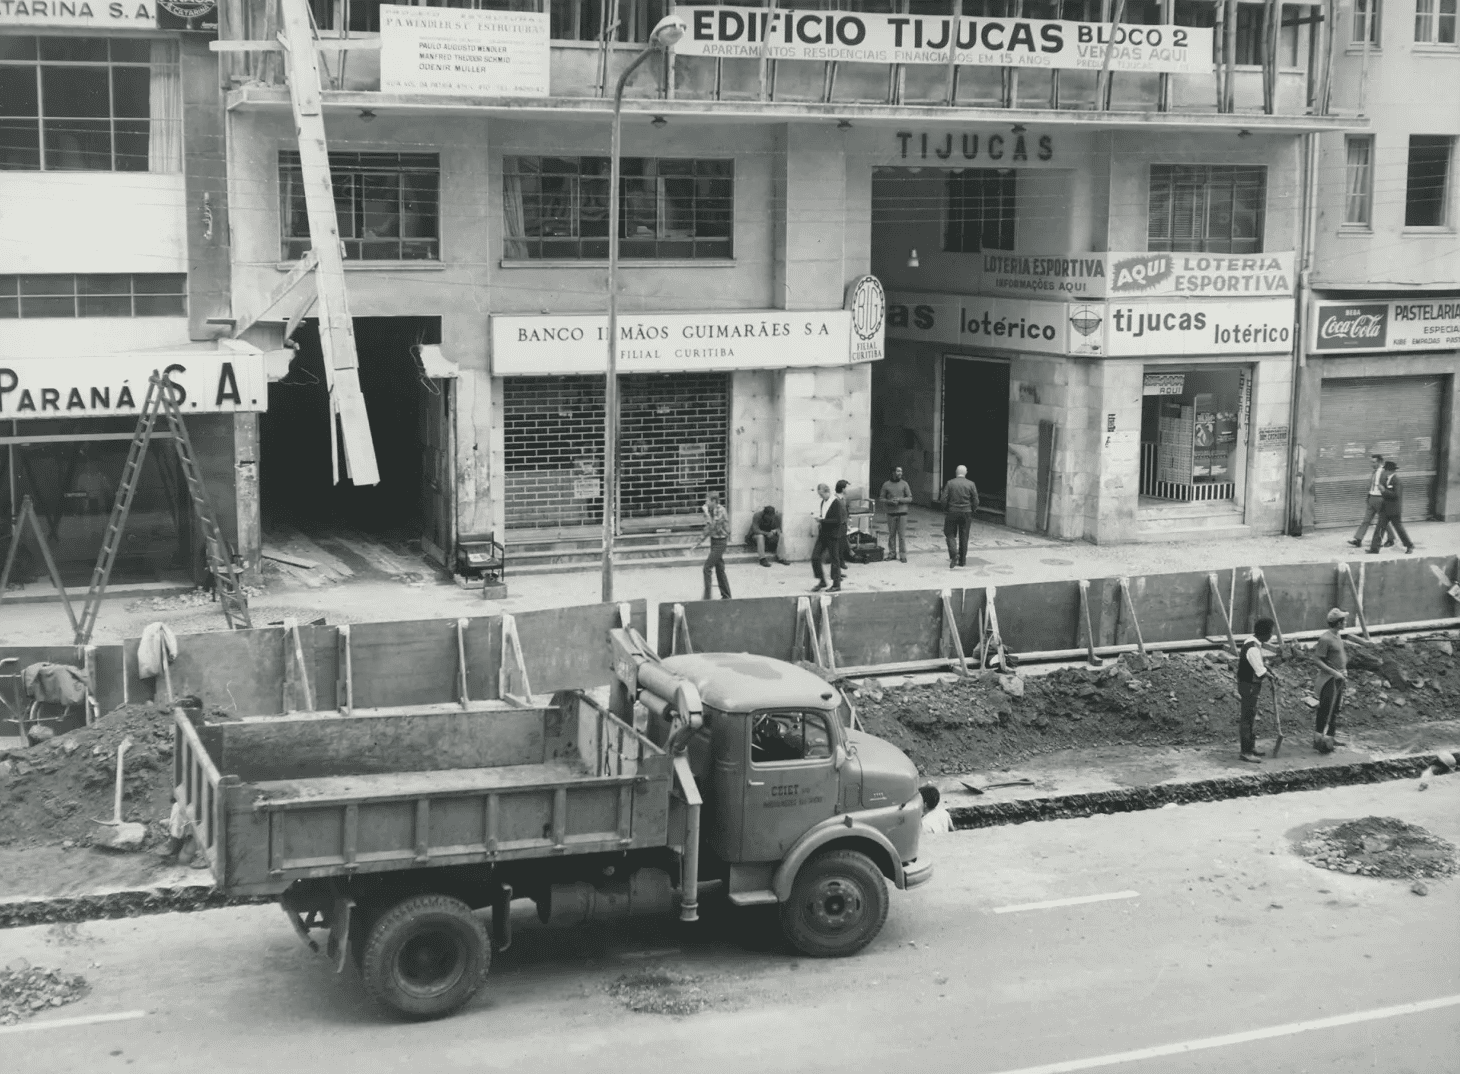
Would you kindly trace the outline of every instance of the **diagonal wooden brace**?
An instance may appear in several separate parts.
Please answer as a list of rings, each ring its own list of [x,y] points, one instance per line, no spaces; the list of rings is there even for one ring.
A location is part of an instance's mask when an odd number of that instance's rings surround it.
[[[1094,667],[1101,667],[1102,663],[1095,651],[1095,637],[1089,599],[1089,580],[1082,579],[1078,581],[1080,609],[1080,618],[1076,626],[1075,648],[1079,647],[1081,636],[1083,632],[1087,654],[1087,662]]]
[[[504,613],[501,617],[502,634],[498,692],[501,699],[525,707],[532,704],[532,692],[524,657],[514,618],[511,614]]]
[[[1143,659],[1147,654],[1136,610],[1130,588],[1130,581],[1128,577],[1120,577],[1118,583],[1119,588],[1125,606],[1129,612],[1132,628],[1135,633],[1138,653]]]
[[[820,611],[820,652],[824,659],[823,665],[826,670],[836,672],[836,660],[832,634],[830,615],[832,600],[828,594],[821,594],[819,599]]]
[[[1228,651],[1236,655],[1238,649],[1232,627],[1231,614],[1223,600],[1215,572],[1209,572],[1207,576],[1208,580],[1208,621],[1210,617],[1210,612],[1213,602],[1220,614],[1225,628]],[[1204,624],[1204,636],[1210,636],[1210,630],[1208,625]]]
[[[1344,582],[1346,581],[1354,599],[1357,620],[1365,641],[1372,641],[1367,624],[1363,601],[1363,588],[1362,581],[1356,582],[1347,563],[1341,562],[1336,565],[1339,597],[1341,602]],[[1363,572],[1363,564],[1360,568],[1362,580]]]
[[[1270,590],[1266,582],[1264,573],[1260,567],[1252,567],[1250,570],[1252,583],[1257,592],[1259,600],[1254,605],[1256,610],[1260,613],[1260,599],[1265,597],[1274,625],[1274,632],[1278,642],[1279,649],[1286,655],[1287,647],[1280,625],[1274,601]]]
[[[942,589],[941,594],[941,611],[942,615],[940,637],[940,657],[956,658],[962,676],[968,676],[968,666],[956,619],[951,606],[951,589]]]
[[[682,603],[675,603],[672,610],[673,617],[671,651],[671,655],[682,655],[693,654],[694,650],[691,640],[684,607]]]
[[[791,660],[794,663],[805,661],[812,663],[818,667],[823,667],[820,648],[809,597],[797,597],[795,624]]]

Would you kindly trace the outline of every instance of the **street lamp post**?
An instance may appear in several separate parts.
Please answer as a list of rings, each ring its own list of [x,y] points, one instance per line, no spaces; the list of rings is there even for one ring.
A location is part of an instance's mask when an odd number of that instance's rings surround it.
[[[680,16],[669,15],[659,21],[652,32],[648,43],[618,78],[614,96],[610,155],[608,287],[608,337],[605,391],[603,498],[603,530],[601,572],[603,602],[610,603],[614,600],[613,577],[613,555],[616,493],[616,445],[618,430],[617,334],[617,283],[619,248],[620,204],[619,200],[622,102],[627,83],[638,68],[650,57],[673,46],[684,36],[688,26]]]

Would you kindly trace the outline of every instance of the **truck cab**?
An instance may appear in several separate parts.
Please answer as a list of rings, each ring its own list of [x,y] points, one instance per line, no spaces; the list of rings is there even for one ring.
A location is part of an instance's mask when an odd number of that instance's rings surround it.
[[[687,746],[690,766],[704,800],[701,828],[702,874],[726,880],[730,901],[736,905],[779,904],[787,937],[808,955],[852,954],[874,938],[887,913],[886,879],[897,889],[911,889],[931,878],[931,863],[918,860],[922,807],[915,765],[893,745],[848,726],[842,715],[851,711],[837,689],[810,671],[782,661],[750,654],[710,653],[671,657],[660,662],[661,670],[696,687],[704,721]]]

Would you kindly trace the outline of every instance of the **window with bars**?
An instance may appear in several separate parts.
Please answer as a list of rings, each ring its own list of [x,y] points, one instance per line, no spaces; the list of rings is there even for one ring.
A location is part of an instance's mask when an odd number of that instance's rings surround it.
[[[1266,168],[1262,166],[1176,165],[1151,165],[1148,225],[1148,250],[1157,251],[1252,253],[1262,252],[1265,204]]]
[[[1416,0],[1414,41],[1418,43],[1441,45],[1456,45],[1457,0]]]
[[[177,45],[174,41],[137,38],[0,36],[0,170],[25,171],[43,170],[176,172],[181,166],[181,128]]]
[[[1345,198],[1344,225],[1367,228],[1371,226],[1373,167],[1373,136],[1347,136],[1345,140],[1346,149]]]
[[[1017,174],[1016,169],[965,169],[960,172],[950,172],[946,178],[947,212],[944,233],[944,250],[949,252],[976,253],[985,250],[1014,250]]]
[[[28,275],[0,275],[0,319],[69,318],[187,316],[187,277],[183,274],[32,274]]]
[[[730,259],[733,255],[733,159],[622,158],[620,182],[620,256],[627,259]],[[543,157],[505,156],[503,165],[504,255],[507,259],[600,259],[608,256],[608,217],[609,159],[605,157]]]
[[[1449,173],[1455,138],[1447,135],[1411,135],[1409,140],[1406,187],[1405,227],[1442,227],[1448,225]]]
[[[1350,41],[1355,44],[1363,45],[1367,30],[1367,40],[1371,46],[1378,46],[1380,42],[1380,26],[1382,11],[1382,0],[1355,0],[1350,31]]]
[[[1267,51],[1266,4],[1243,3],[1237,5],[1237,23],[1235,37],[1235,65],[1261,66],[1264,62]],[[1277,62],[1280,67],[1294,68],[1303,66],[1305,62],[1300,45],[1301,26],[1299,22],[1308,9],[1288,3],[1281,8]],[[1173,18],[1174,25],[1207,28],[1215,28],[1215,9],[1210,0],[1176,0]],[[1213,34],[1213,62],[1223,61],[1223,34]],[[1355,0],[1361,4],[1367,0]]]
[[[437,154],[362,153],[331,152],[329,160],[338,225],[347,260],[440,260],[439,219],[440,164]],[[283,255],[285,260],[298,260],[310,247],[308,219],[299,154],[288,150],[280,152],[280,187]]]

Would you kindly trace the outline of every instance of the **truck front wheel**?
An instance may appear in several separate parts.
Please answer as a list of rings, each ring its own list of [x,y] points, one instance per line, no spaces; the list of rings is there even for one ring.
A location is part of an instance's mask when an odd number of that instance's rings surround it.
[[[817,854],[802,866],[795,879],[790,897],[780,908],[783,929],[794,946],[806,955],[817,957],[839,957],[851,955],[861,950],[879,933],[886,919],[889,902],[883,875],[871,860],[862,853],[849,850],[832,850]]]
[[[374,1000],[410,1019],[430,1019],[450,1014],[466,1003],[480,987],[488,972],[491,950],[485,928],[464,902],[442,895],[420,895],[405,899],[381,915],[370,930],[361,961],[361,976],[366,989]]]

